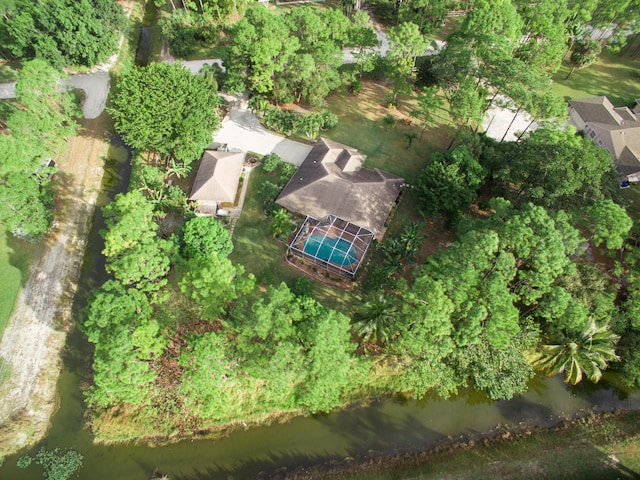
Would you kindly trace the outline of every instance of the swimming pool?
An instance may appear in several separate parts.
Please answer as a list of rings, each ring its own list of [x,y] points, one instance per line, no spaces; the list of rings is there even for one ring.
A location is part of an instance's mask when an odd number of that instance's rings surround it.
[[[304,252],[321,260],[329,262],[339,266],[345,266],[354,263],[357,259],[357,252],[353,244],[346,240],[339,238],[334,238],[328,237],[322,234],[313,234],[305,240],[304,247]]]

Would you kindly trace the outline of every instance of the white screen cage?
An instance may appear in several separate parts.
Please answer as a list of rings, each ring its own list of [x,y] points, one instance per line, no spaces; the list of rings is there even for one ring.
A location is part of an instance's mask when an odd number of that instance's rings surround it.
[[[353,278],[361,264],[374,237],[373,233],[369,230],[349,222],[334,215],[330,214],[320,220],[307,216],[301,227],[289,246],[289,252],[313,265],[317,265],[329,271],[348,278]]]

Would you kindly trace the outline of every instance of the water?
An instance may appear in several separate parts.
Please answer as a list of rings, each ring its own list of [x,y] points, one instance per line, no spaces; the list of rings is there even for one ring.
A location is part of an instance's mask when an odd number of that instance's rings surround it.
[[[357,253],[351,242],[341,238],[332,238],[322,234],[313,234],[304,242],[304,252],[321,260],[330,262],[341,267],[353,264],[357,259]]]

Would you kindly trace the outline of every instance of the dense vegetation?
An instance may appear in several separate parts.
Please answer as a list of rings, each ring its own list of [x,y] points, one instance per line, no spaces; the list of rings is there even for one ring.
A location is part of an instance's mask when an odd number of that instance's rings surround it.
[[[172,183],[181,173],[173,158],[187,165],[198,156],[216,124],[203,121],[215,107],[217,82],[210,75],[191,75],[179,66],[150,66],[124,76],[111,113],[132,146],[159,152],[168,162],[158,167],[137,163],[131,189],[105,208],[104,252],[112,278],[94,293],[81,328],[95,345],[94,384],[86,394],[99,430],[101,417],[135,425],[122,435],[192,433],[226,423],[260,421],[283,414],[325,412],[355,399],[392,392],[419,399],[432,390],[445,398],[471,386],[493,399],[506,399],[524,391],[536,370],[565,374],[568,381],[599,380],[604,369],[614,367],[628,384],[640,383],[638,255],[635,228],[619,197],[608,154],[572,130],[550,124],[513,142],[498,143],[473,132],[489,106],[505,94],[514,110],[527,109],[535,118],[562,117],[564,103],[551,92],[550,73],[557,69],[570,39],[565,24],[572,15],[584,22],[592,15],[570,2],[539,2],[545,17],[522,2],[477,0],[443,49],[420,72],[425,85],[413,114],[425,130],[444,114],[458,128],[449,150],[434,155],[415,181],[415,206],[427,219],[444,215],[455,242],[427,258],[417,255],[424,238],[424,223],[405,224],[400,234],[379,245],[358,286],[367,299],[352,312],[330,310],[313,298],[313,289],[301,282],[294,285],[261,283],[227,258],[233,247],[228,231],[215,219],[194,218],[187,207],[183,191]],[[254,95],[250,107],[268,121],[294,127],[294,120],[268,104],[294,101],[317,105],[346,79],[339,70],[343,46],[356,44],[353,25],[360,25],[362,62],[354,71],[358,75],[384,75],[390,88],[389,107],[414,94],[416,59],[429,45],[424,35],[443,13],[410,3],[397,9],[399,24],[389,29],[390,50],[385,60],[365,58],[372,42],[366,22],[350,20],[338,10],[301,7],[275,15],[262,7],[249,9],[230,29],[224,85],[230,91],[248,88]],[[272,203],[291,171],[269,157],[262,168],[279,172],[278,182],[264,181],[259,193],[276,237],[286,235],[292,224],[287,214]],[[326,114],[316,112],[307,127],[299,117],[295,130],[316,137]],[[185,8],[191,15],[206,14],[207,6]]]
[[[54,191],[52,177],[56,170],[48,164],[49,159],[60,153],[65,144],[65,139],[74,134],[76,125],[72,118],[79,115],[79,109],[70,93],[58,91],[63,76],[42,60],[33,60],[24,64],[16,85],[17,105],[6,121],[6,132],[0,136],[0,220],[14,236],[36,241],[45,234],[51,223]]]
[[[122,133],[127,144],[135,148],[157,152],[168,162],[174,159],[186,165],[199,158],[205,147],[212,142],[212,132],[218,128],[220,120],[216,110],[220,103],[220,99],[217,93],[217,83],[213,74],[203,73],[193,74],[181,64],[154,63],[146,67],[135,68],[125,75],[120,81],[117,95],[113,98],[113,105],[108,111],[113,116],[116,130]]]
[[[118,3],[111,0],[49,0],[45,2],[34,2],[30,0],[12,0],[3,4],[0,20],[0,51],[14,58],[25,59],[41,58],[57,69],[67,66],[85,66],[90,67],[105,61],[117,50],[120,33],[125,25],[124,13]]]

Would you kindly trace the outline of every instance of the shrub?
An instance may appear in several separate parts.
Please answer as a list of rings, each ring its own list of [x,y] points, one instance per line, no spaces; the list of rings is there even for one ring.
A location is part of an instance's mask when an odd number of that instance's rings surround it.
[[[305,277],[297,278],[290,288],[291,292],[298,297],[312,297],[313,291],[313,283],[309,278]]]
[[[338,118],[336,115],[325,109],[321,111],[321,116],[322,114],[323,120],[322,129],[324,130],[333,128],[337,126],[339,122],[338,123]]]
[[[265,172],[270,173],[274,172],[276,170],[281,167],[284,163],[278,155],[274,153],[266,154],[262,159],[262,167]]]

